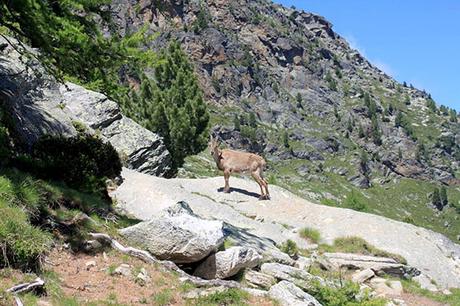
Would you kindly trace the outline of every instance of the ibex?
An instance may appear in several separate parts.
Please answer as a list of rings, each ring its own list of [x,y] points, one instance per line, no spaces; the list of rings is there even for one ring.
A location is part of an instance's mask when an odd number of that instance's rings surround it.
[[[226,193],[230,192],[229,180],[231,173],[242,173],[249,172],[254,179],[259,184],[261,191],[261,195],[258,200],[269,200],[270,198],[268,187],[268,183],[263,176],[263,171],[266,165],[266,161],[260,156],[255,154],[226,149],[219,149],[219,143],[211,135],[210,146],[210,152],[214,159],[219,170],[224,172],[225,185],[224,190]]]

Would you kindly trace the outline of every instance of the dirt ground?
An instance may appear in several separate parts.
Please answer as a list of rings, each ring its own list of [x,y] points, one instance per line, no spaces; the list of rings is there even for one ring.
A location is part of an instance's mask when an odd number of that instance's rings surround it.
[[[130,305],[193,305],[193,302],[188,302],[183,297],[187,290],[186,286],[182,285],[177,276],[161,267],[154,265],[149,265],[137,259],[111,251],[105,254],[98,254],[93,256],[81,253],[73,254],[67,251],[55,249],[51,253],[48,259],[50,268],[59,276],[65,296],[72,297],[83,303],[99,301],[104,302],[108,301]],[[112,272],[122,264],[127,264],[131,267],[132,275],[116,275]],[[139,272],[141,268],[145,269],[151,279],[144,285],[136,281],[135,277]],[[265,299],[252,297],[248,303],[252,305],[272,305],[271,301]],[[95,262],[95,266],[87,266],[90,262]]]

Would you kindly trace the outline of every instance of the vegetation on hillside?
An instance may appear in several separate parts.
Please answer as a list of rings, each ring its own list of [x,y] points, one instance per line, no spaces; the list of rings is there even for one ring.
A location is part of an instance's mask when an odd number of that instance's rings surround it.
[[[209,115],[203,99],[203,94],[198,85],[192,66],[177,41],[173,41],[168,47],[162,50],[158,56],[158,62],[155,68],[155,76],[154,81],[143,76],[139,93],[132,92],[134,102],[126,103],[127,114],[149,129],[160,134],[172,155],[175,168],[181,166],[186,156],[198,153],[205,148],[208,140],[208,129]]]

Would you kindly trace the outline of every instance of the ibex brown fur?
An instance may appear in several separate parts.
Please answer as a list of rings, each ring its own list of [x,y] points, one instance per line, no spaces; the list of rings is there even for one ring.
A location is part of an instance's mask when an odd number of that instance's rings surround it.
[[[210,152],[214,159],[219,170],[224,171],[225,186],[223,191],[227,193],[230,192],[229,180],[231,173],[240,173],[249,172],[254,179],[260,186],[261,192],[260,200],[266,200],[270,199],[268,188],[268,183],[263,176],[263,171],[266,165],[266,161],[260,156],[255,154],[226,149],[219,149],[219,143],[211,135]]]

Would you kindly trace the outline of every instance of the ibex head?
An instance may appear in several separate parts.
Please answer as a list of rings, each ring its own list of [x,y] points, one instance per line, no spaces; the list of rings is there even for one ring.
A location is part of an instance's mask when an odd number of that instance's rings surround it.
[[[215,158],[213,159],[219,160],[221,155],[221,153],[219,149],[219,141],[216,139],[211,135],[210,138],[210,145],[209,143],[210,154]]]

